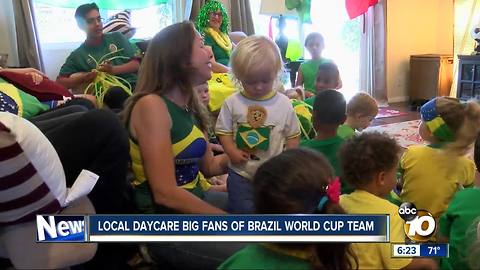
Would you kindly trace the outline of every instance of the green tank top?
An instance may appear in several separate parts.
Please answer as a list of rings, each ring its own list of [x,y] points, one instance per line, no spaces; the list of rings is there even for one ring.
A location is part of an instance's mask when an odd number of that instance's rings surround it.
[[[204,155],[207,149],[207,142],[203,132],[197,126],[197,122],[192,113],[185,110],[174,103],[167,98],[162,97],[166,105],[172,121],[172,127],[170,131],[175,167],[175,173],[177,185],[190,191],[202,199],[203,191],[200,185],[200,179],[199,162]],[[130,146],[130,155],[132,163],[132,167],[135,177],[133,184],[136,190],[135,200],[140,209],[149,209],[153,206],[153,202],[143,167],[139,145],[135,138],[134,139],[131,135],[129,140]],[[161,209],[163,213],[168,212],[164,209]],[[145,210],[144,213],[150,211]]]

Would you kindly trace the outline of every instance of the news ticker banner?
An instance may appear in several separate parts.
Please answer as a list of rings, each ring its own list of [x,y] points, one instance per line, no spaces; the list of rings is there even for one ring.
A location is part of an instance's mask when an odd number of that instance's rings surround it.
[[[80,216],[39,216],[37,218],[37,242],[44,242],[389,242],[389,215],[383,215],[102,215]]]
[[[449,257],[449,245],[445,243],[441,244],[433,243],[429,243],[427,244],[392,244],[392,257]]]

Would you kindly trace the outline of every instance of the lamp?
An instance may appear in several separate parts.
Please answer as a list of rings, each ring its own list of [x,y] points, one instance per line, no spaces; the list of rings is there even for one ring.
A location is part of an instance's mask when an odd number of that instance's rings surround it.
[[[272,16],[286,15],[291,16],[297,16],[297,13],[293,10],[288,10],[285,6],[285,4],[283,0],[261,0],[260,14]]]
[[[278,19],[278,24],[277,24],[279,31],[279,35],[276,37],[275,42],[280,49],[281,54],[284,61],[286,60],[286,55],[288,44],[288,37],[285,35],[284,30],[286,26],[285,16],[289,16],[293,17],[298,16],[294,10],[289,10],[287,9],[283,0],[279,1],[280,0],[261,0],[260,13],[261,14],[279,18]],[[272,19],[270,19],[269,32],[270,37],[273,38],[272,27]]]

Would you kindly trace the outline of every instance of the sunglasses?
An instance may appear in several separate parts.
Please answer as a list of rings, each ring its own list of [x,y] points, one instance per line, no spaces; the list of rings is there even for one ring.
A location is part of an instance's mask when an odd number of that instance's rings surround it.
[[[223,17],[223,16],[222,12],[218,11],[219,12],[211,12],[210,15],[216,17],[214,16],[219,17]]]
[[[85,19],[86,23],[89,24],[94,24],[95,22],[102,23],[104,22],[104,19],[99,16],[95,18],[89,18]]]

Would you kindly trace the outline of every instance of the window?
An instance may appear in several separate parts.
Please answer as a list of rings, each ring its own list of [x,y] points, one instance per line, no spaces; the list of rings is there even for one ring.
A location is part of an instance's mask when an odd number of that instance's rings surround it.
[[[75,18],[74,19],[75,8],[66,8],[51,6],[47,4],[39,3],[33,0],[34,6],[35,18],[38,30],[39,38],[42,45],[46,44],[63,43],[81,43],[85,38],[85,33],[78,28]],[[131,11],[131,26],[137,28],[136,33],[133,37],[141,39],[146,38],[150,38],[163,28],[173,23],[173,1],[167,3],[153,6],[141,9],[136,9]],[[101,16],[107,18],[122,10],[100,10]]]
[[[349,19],[345,6],[345,1],[333,0],[324,0],[320,1],[311,1],[311,16],[312,24],[303,24],[302,29],[304,34],[303,39],[310,33],[315,31],[320,33],[324,36],[325,42],[325,49],[322,55],[327,58],[331,59],[338,65],[343,83],[342,92],[348,100],[353,95],[360,89],[360,52],[361,16],[353,20]],[[269,28],[270,16],[260,14],[260,10],[261,0],[250,0],[256,34],[269,36]],[[290,38],[299,40],[301,35],[297,20],[292,18],[287,18],[285,32],[286,36]],[[277,21],[275,18],[272,22],[273,38],[275,39],[278,34]],[[308,51],[304,48],[304,59],[311,59]]]

